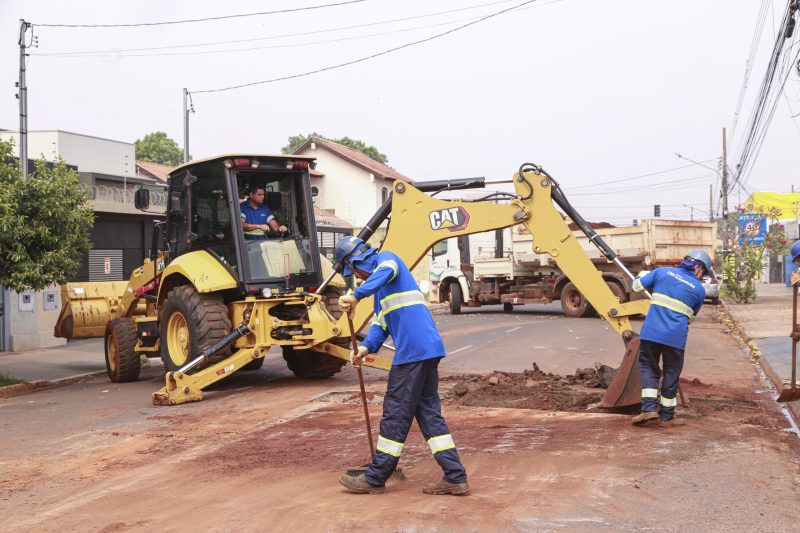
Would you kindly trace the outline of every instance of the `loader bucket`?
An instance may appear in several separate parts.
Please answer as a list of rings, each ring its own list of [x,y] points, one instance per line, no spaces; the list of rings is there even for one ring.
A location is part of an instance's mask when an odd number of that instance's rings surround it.
[[[640,342],[640,338],[637,336],[628,342],[624,356],[616,375],[603,397],[599,406],[602,408],[616,408],[636,405],[641,402],[641,381],[638,361],[638,357]]]
[[[69,283],[62,286],[62,309],[54,328],[54,336],[68,339],[100,337],[104,336],[106,325],[110,320],[122,316],[124,310],[120,304],[127,286],[127,282],[99,282]]]

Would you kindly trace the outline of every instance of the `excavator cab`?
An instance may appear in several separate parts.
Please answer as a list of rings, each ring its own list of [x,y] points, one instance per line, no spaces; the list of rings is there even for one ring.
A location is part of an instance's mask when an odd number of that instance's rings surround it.
[[[193,251],[205,250],[224,266],[237,281],[242,294],[271,295],[319,286],[321,279],[321,267],[313,214],[308,170],[314,159],[294,156],[225,156],[187,163],[171,173],[165,228],[161,240],[167,265],[176,258]],[[256,188],[265,189],[264,202],[278,222],[288,230],[280,234],[271,232],[246,239],[240,207],[249,201],[248,192]]]

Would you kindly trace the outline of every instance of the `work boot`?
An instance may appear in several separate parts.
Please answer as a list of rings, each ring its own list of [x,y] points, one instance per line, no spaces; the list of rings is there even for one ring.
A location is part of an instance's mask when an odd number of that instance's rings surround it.
[[[444,479],[442,479],[436,482],[427,484],[423,488],[423,492],[427,494],[440,495],[450,494],[455,495],[466,495],[469,491],[469,487],[467,482],[459,483],[452,483]]]
[[[686,425],[686,421],[682,419],[678,419],[674,417],[668,420],[660,419],[658,423],[659,427],[666,428],[677,427]]]
[[[342,475],[339,480],[340,484],[347,488],[349,490],[355,493],[366,494],[381,494],[385,492],[385,486],[375,486],[370,484],[366,479],[364,473],[356,477],[346,475]]]
[[[632,424],[639,426],[647,425],[649,422],[657,420],[659,416],[657,412],[642,412],[632,419]]]

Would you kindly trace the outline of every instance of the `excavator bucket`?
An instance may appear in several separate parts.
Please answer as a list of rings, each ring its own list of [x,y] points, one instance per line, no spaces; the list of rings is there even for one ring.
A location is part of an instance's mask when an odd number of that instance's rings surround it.
[[[638,362],[638,357],[640,342],[640,338],[637,336],[628,342],[624,356],[616,375],[603,397],[599,406],[602,408],[616,408],[636,405],[641,402],[641,381]]]
[[[55,337],[62,337],[67,339],[80,338],[103,337],[108,321],[123,315],[124,311],[120,303],[127,287],[127,282],[114,281],[116,282],[99,282],[69,283],[62,286],[61,294],[63,307],[54,328]]]

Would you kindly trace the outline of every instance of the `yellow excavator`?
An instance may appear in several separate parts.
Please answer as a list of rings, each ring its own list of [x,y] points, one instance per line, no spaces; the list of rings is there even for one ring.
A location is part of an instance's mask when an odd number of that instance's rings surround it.
[[[127,282],[69,283],[62,287],[63,306],[54,334],[67,338],[104,336],[107,373],[114,383],[138,380],[142,355],[163,359],[166,386],[152,395],[155,405],[171,405],[201,400],[204,388],[240,370],[259,369],[270,346],[281,346],[288,367],[300,378],[332,377],[350,358],[348,322],[337,305],[345,281],[319,252],[309,177],[315,159],[292,155],[247,155],[235,154],[188,162],[170,173],[166,219],[154,226],[153,249]],[[565,216],[574,221],[598,248],[627,275],[633,277],[610,249],[568,202],[556,181],[540,167],[526,162],[507,183],[514,183],[515,193],[494,192],[474,201],[434,198],[440,192],[486,187],[484,178],[409,183],[394,181],[391,194],[357,236],[367,241],[387,219],[389,223],[381,248],[394,251],[412,269],[437,242],[453,237],[524,224],[533,238],[533,251],[550,254],[561,269],[622,338],[627,349],[616,375],[600,405],[609,408],[636,404],[641,400],[637,360],[639,340],[629,321],[632,315],[646,314],[650,300],[620,302],[569,229]],[[267,206],[289,231],[260,240],[245,240],[239,206],[249,187],[264,187]],[[360,331],[373,313],[371,298],[357,306],[354,323]],[[388,371],[391,357],[373,353],[363,364]],[[140,209],[149,208],[149,191],[141,189],[135,192],[135,206]]]

